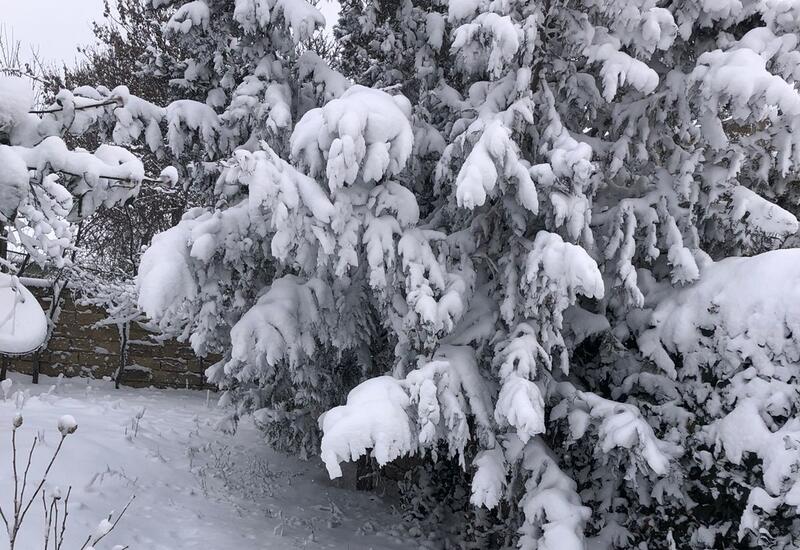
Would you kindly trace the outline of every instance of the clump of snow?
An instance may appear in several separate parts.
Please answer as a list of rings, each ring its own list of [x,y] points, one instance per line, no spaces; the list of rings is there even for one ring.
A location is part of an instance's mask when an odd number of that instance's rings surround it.
[[[319,95],[327,101],[340,97],[344,94],[346,90],[353,84],[340,73],[329,66],[328,63],[317,54],[312,51],[308,50],[301,55],[298,59],[299,68],[298,72],[301,79],[310,77],[316,86]]]
[[[447,4],[448,6],[448,18],[451,22],[461,20],[475,14],[481,4],[480,0],[448,0]]]
[[[620,85],[627,84],[645,94],[649,94],[655,91],[659,83],[658,73],[643,62],[620,50],[619,40],[610,36],[605,36],[603,42],[588,47],[584,52],[589,62],[598,62],[602,64],[600,74],[603,79],[603,97],[608,101],[612,101],[616,95]]]
[[[167,184],[171,186],[175,186],[179,180],[179,175],[177,169],[173,166],[166,166],[161,172],[159,178]]]
[[[354,460],[365,454],[369,448],[373,448],[373,455],[380,465],[384,465],[401,456],[414,453],[416,445],[406,410],[410,404],[410,400],[400,381],[390,376],[382,376],[365,381],[349,392],[345,405],[336,407],[321,416],[319,421],[324,434],[321,445],[321,456],[332,479],[342,476],[340,462]]]
[[[585,524],[591,516],[591,510],[582,505],[576,483],[560,469],[551,452],[540,438],[534,438],[524,445],[519,444],[511,445],[509,451],[509,461],[521,458],[523,470],[528,476],[525,482],[525,493],[520,505],[524,513],[525,521],[519,530],[520,537],[519,548],[535,548],[539,550],[581,550],[585,548],[583,532]]]
[[[28,112],[33,104],[33,91],[29,82],[22,78],[12,76],[0,75],[0,131],[7,131],[24,120],[28,116]]]
[[[176,315],[182,306],[183,300],[194,297],[197,292],[197,285],[192,271],[189,266],[190,260],[187,246],[190,236],[191,215],[187,214],[185,221],[168,231],[159,234],[154,237],[151,245],[142,256],[137,277],[138,305],[151,319],[157,321],[164,316]]]
[[[753,105],[775,105],[788,116],[797,116],[800,112],[800,96],[794,86],[779,76],[770,72],[766,67],[767,60],[750,48],[739,48],[726,51],[716,50],[703,53],[698,59],[696,67],[690,76],[690,83],[698,83],[710,109],[719,109],[729,104],[731,113],[736,119],[744,120],[753,115]]]
[[[194,133],[198,134],[205,145],[213,150],[217,143],[216,139],[220,126],[219,118],[216,112],[207,104],[189,100],[179,100],[171,103],[166,108],[167,136],[168,144],[175,155],[180,155],[187,146],[187,138]]]
[[[312,177],[325,173],[331,191],[355,182],[359,175],[364,182],[378,181],[385,175],[396,175],[403,169],[412,151],[413,141],[413,132],[409,122],[410,104],[403,96],[393,96],[381,91],[361,86],[353,86],[343,93],[341,97],[329,102],[324,107],[308,111],[297,124],[291,138],[292,157],[306,167]]]
[[[488,71],[491,76],[497,78],[502,74],[506,66],[516,55],[523,37],[522,31],[515,25],[510,16],[501,16],[495,13],[489,12],[480,14],[470,22],[460,26],[455,30],[451,50],[457,53],[461,58],[460,62],[468,72],[477,73],[482,70]],[[475,48],[475,42],[488,43],[487,50],[483,55],[476,55]],[[486,63],[484,67],[483,58]]]
[[[473,462],[476,470],[472,480],[470,502],[475,506],[484,506],[490,509],[494,508],[499,503],[506,485],[507,466],[502,448],[498,447],[479,452]]]
[[[330,292],[326,285],[319,279],[304,281],[294,276],[285,276],[273,281],[268,291],[241,318],[231,329],[231,359],[226,368],[231,373],[236,372],[239,379],[245,381],[257,378],[257,366],[274,365],[283,359],[294,365],[313,354],[317,346],[322,315],[333,308]],[[236,366],[242,367],[237,372]]]
[[[534,214],[538,212],[538,195],[527,166],[521,161],[519,149],[512,139],[510,130],[498,121],[492,121],[486,126],[461,167],[456,180],[456,195],[459,206],[471,209],[485,204],[487,196],[491,196],[498,182],[512,181],[516,183],[521,204]]]
[[[640,349],[660,367],[672,375],[676,375],[674,363],[667,352],[682,354],[685,368],[694,369],[701,364],[711,364],[720,358],[731,364],[738,364],[746,358],[758,368],[771,370],[773,364],[791,362],[800,355],[800,340],[795,336],[800,334],[800,249],[774,250],[754,257],[736,257],[724,259],[703,269],[699,281],[661,301],[652,315],[652,326],[639,336]],[[702,337],[700,330],[712,331],[712,336]]]
[[[790,212],[767,200],[748,188],[738,185],[719,198],[711,209],[711,213],[717,220],[723,230],[717,239],[724,241],[734,241],[741,247],[744,253],[761,252],[766,247],[782,242],[791,235],[795,234],[800,226],[796,217]]]
[[[203,28],[207,28],[210,20],[210,11],[208,6],[204,0],[193,0],[182,5],[175,11],[166,25],[166,29],[174,32],[187,33],[195,26],[199,26]]]
[[[0,273],[0,352],[13,355],[31,353],[43,344],[47,335],[47,319],[42,308],[30,291],[21,284],[16,276]]]
[[[30,175],[25,161],[8,146],[0,145],[0,213],[7,221],[13,216],[23,199],[27,195]]]
[[[291,35],[295,44],[298,44],[305,40],[309,40],[317,29],[325,27],[325,19],[321,12],[313,5],[303,0],[274,0],[274,11],[282,14],[286,29],[291,31]]]
[[[64,415],[59,418],[58,423],[58,429],[61,434],[65,437],[68,435],[72,434],[77,430],[78,426],[77,422],[73,416],[69,415]]]

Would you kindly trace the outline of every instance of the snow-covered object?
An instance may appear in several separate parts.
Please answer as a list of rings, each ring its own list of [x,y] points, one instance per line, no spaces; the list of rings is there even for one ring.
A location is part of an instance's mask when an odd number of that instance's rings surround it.
[[[188,33],[195,25],[207,30],[210,18],[210,11],[208,6],[204,0],[194,0],[183,4],[174,12],[165,29],[175,32]]]
[[[352,86],[337,99],[332,100],[323,107],[306,113],[296,126],[291,139],[292,156],[314,176],[325,174],[332,193],[344,185],[353,184],[359,176],[364,182],[377,181],[388,175],[397,175],[405,166],[413,146],[413,133],[409,123],[410,107],[406,98],[359,86]]]
[[[406,410],[410,404],[408,396],[397,379],[387,376],[370,379],[353,389],[348,395],[346,404],[332,409],[320,417],[320,424],[326,435],[321,444],[321,456],[332,479],[341,476],[340,462],[354,460],[366,453],[368,449],[374,449],[373,457],[382,465],[414,451],[413,431],[406,414]]]
[[[496,77],[503,73],[507,63],[511,61],[519,49],[522,36],[522,31],[515,26],[510,16],[502,16],[496,13],[489,12],[480,14],[471,21],[458,27],[454,32],[451,49],[462,57],[462,62],[469,72],[487,71],[491,76]],[[475,45],[484,42],[488,44],[487,51],[476,50]],[[486,66],[474,61],[486,59]],[[480,35],[484,36],[484,40],[477,40]]]
[[[47,319],[39,303],[29,290],[22,285],[16,277],[0,272],[0,353],[11,355],[22,355],[31,353],[40,347],[45,341],[47,334]]]
[[[476,471],[472,481],[470,501],[474,506],[484,506],[490,510],[499,504],[506,485],[507,471],[507,464],[502,448],[496,448],[479,452],[473,461]]]
[[[178,172],[176,168],[172,166],[166,166],[161,172],[159,176],[161,180],[168,184],[168,185],[173,186],[177,184],[179,180],[179,176]]]
[[[514,445],[509,455],[520,455],[522,467],[530,474],[526,483],[526,493],[520,504],[526,520],[520,532],[519,548],[526,550],[581,550],[585,548],[583,533],[584,527],[590,516],[592,510],[582,505],[575,482],[562,472],[548,448],[539,437],[530,441],[524,446]]]
[[[501,174],[504,180],[508,179],[516,183],[518,196],[522,204],[533,214],[538,213],[538,199],[537,192],[526,165],[520,162],[519,154],[516,144],[511,140],[509,130],[498,122],[492,122],[484,128],[458,174],[456,182],[456,194],[459,205],[469,208],[484,205],[487,195],[492,194]]]
[[[241,380],[250,380],[257,376],[257,369],[275,365],[284,360],[294,365],[305,358],[313,355],[317,346],[316,342],[322,330],[323,314],[333,306],[328,288],[321,280],[303,281],[291,276],[286,276],[273,282],[269,290],[236,324],[231,331],[231,361],[226,368],[229,373],[236,372],[233,365],[238,364],[244,369],[236,373]]]
[[[12,219],[28,191],[29,174],[27,165],[24,160],[14,153],[10,147],[0,144],[0,213],[7,220]]]
[[[206,103],[176,105],[165,142],[156,138],[166,115],[143,106],[122,130],[149,134],[155,151],[192,160],[189,179],[204,184],[208,200],[153,246],[140,278],[141,297],[160,327],[223,359],[207,371],[237,415],[250,410],[275,443],[317,451],[317,415],[337,405],[343,428],[324,415],[322,443],[329,468],[371,452],[384,462],[405,453],[461,467],[472,494],[453,490],[448,497],[493,508],[491,519],[515,527],[520,547],[638,547],[656,540],[700,548],[739,545],[737,530],[752,545],[767,547],[772,536],[791,548],[784,512],[797,495],[774,485],[793,453],[763,454],[756,468],[746,455],[763,442],[778,443],[763,430],[794,437],[793,323],[758,326],[773,302],[762,291],[736,282],[757,331],[749,335],[743,320],[698,293],[722,271],[741,272],[744,281],[763,279],[779,265],[747,273],[726,256],[771,251],[797,240],[796,180],[800,171],[798,13],[792,2],[521,1],[451,0],[444,4],[343,1],[338,62],[354,86],[309,52],[298,55],[296,46],[318,21],[305,3],[205,0],[210,23],[184,9],[169,34],[187,57],[158,59],[175,84]],[[387,407],[378,427],[367,412],[389,387],[402,405]],[[748,431],[737,441],[723,420],[739,407]],[[496,528],[475,522],[462,546],[480,545]],[[728,502],[744,519],[708,517],[713,502]],[[377,432],[386,422],[396,436],[381,441]],[[745,400],[754,399],[763,427],[752,416]]]
[[[175,309],[186,300],[192,298],[196,293],[196,284],[189,265],[188,252],[185,248],[189,235],[186,226],[180,224],[170,231],[155,236],[151,245],[142,256],[137,278],[138,306],[150,317],[157,320],[164,315],[177,315]]]
[[[65,437],[73,433],[77,430],[78,426],[77,422],[73,416],[66,414],[68,415],[63,415],[59,418],[57,426],[60,433]]]
[[[638,337],[642,351],[667,373],[677,377],[676,365],[667,352],[682,354],[682,367],[686,372],[696,374],[701,365],[711,364],[720,359],[733,366],[747,360],[759,371],[773,372],[777,364],[787,366],[800,357],[800,345],[793,335],[800,334],[800,253],[794,249],[767,252],[753,257],[727,258],[704,268],[697,283],[661,301],[652,313],[651,326]]]
[[[33,104],[33,90],[29,81],[19,77],[0,75],[0,133],[8,133],[13,127],[22,123],[28,116],[28,112],[31,108]]]
[[[759,252],[769,248],[775,242],[782,242],[797,232],[800,226],[795,215],[759,195],[746,187],[739,185],[720,197],[711,214],[721,227],[725,228],[725,238],[729,243],[733,238],[741,248],[741,252],[746,253]]]
[[[800,334],[800,255],[796,249],[773,251],[751,257],[725,259],[705,267],[698,282],[661,301],[653,312],[649,328],[639,335],[639,344],[643,352],[668,374],[688,384],[700,384],[701,377],[710,375],[726,377],[730,384],[712,392],[700,402],[698,414],[710,415],[710,426],[698,435],[699,440],[716,447],[731,464],[740,465],[747,453],[758,457],[763,465],[760,471],[761,484],[749,485],[751,490],[739,529],[739,539],[744,538],[750,531],[762,528],[759,517],[753,515],[752,504],[759,506],[758,495],[768,496],[773,504],[761,509],[767,517],[776,513],[778,505],[800,506],[800,480],[795,466],[800,460],[800,453],[796,445],[784,443],[800,436],[796,419],[792,413],[796,392],[795,366],[800,354],[800,342],[795,335]],[[678,353],[683,363],[677,366],[672,358]]]
[[[64,253],[71,245],[72,221],[94,213],[99,207],[109,207],[135,196],[145,175],[141,161],[124,148],[102,143],[94,152],[69,149],[61,136],[65,133],[80,135],[97,123],[102,107],[91,108],[107,97],[92,89],[78,89],[75,94],[64,90],[57,95],[59,107],[40,117],[27,111],[31,108],[31,87],[21,80],[3,76],[0,80],[0,215],[5,223],[12,228],[8,236],[10,242],[24,250],[33,261],[41,265],[50,262],[61,268],[65,263]]]

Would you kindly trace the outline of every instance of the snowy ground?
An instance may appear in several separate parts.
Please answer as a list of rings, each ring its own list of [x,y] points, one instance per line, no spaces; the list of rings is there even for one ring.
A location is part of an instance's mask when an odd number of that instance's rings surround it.
[[[317,460],[303,462],[268,449],[251,423],[245,420],[235,435],[227,435],[214,428],[221,413],[206,403],[206,393],[175,390],[114,390],[110,383],[101,381],[44,379],[38,387],[30,384],[27,377],[12,375],[13,385],[10,394],[20,390],[29,395],[22,409],[25,424],[20,428],[18,445],[26,452],[34,436],[44,434],[45,445],[38,450],[31,475],[36,481],[58,440],[57,421],[62,414],[73,415],[79,424],[78,431],[67,439],[62,454],[49,479],[48,488],[73,486],[64,550],[77,550],[104,516],[123,507],[133,493],[136,498],[118,527],[97,548],[102,550],[124,543],[137,550],[240,550],[300,548],[379,549],[417,548],[419,544],[400,535],[400,520],[388,504],[373,496],[336,487]],[[11,395],[0,403],[0,500],[7,511],[14,486],[10,463],[10,438],[12,419],[18,407]],[[41,548],[42,505],[36,502],[17,549]],[[5,533],[0,534],[0,547],[4,546]]]

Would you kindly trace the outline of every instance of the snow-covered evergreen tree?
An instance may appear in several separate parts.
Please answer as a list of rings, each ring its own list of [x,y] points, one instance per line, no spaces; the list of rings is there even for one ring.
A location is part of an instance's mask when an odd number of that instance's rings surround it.
[[[445,3],[343,4],[343,68],[358,85],[351,84],[301,45],[322,21],[314,8],[302,1],[196,1],[175,5],[167,27],[188,57],[161,63],[182,68],[187,100],[156,109],[120,92],[119,136],[145,133],[158,150],[162,124],[173,153],[195,148],[221,164],[195,163],[193,175],[219,172],[209,207],[189,211],[179,225],[158,236],[144,256],[139,275],[140,306],[163,327],[188,337],[198,352],[223,351],[226,358],[208,371],[238,412],[250,411],[274,437],[309,450],[318,442],[315,416],[358,379],[369,377],[320,418],[322,458],[332,476],[341,475],[341,463],[369,454],[381,465],[407,455],[460,464],[471,483],[471,504],[492,509],[515,529],[518,548],[651,547],[793,547],[797,469],[796,313],[793,292],[798,256],[792,251],[772,251],[798,230],[792,187],[800,162],[797,151],[799,7],[785,0],[719,2],[455,0]]]

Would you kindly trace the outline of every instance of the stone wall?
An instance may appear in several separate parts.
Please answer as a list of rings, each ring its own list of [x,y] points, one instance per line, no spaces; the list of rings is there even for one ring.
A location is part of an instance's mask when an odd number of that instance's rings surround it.
[[[95,323],[105,318],[104,312],[100,309],[75,303],[69,293],[65,292],[58,321],[47,348],[38,352],[39,372],[49,376],[57,376],[61,373],[68,377],[81,376],[99,379],[115,376],[119,363],[121,337],[119,328],[115,325],[95,327]],[[130,329],[126,367],[121,380],[122,385],[138,387],[150,386],[200,389],[206,387],[203,371],[211,362],[196,357],[189,346],[176,341],[156,342],[152,334],[133,322]],[[34,368],[35,355],[10,358],[9,368],[14,371],[31,374]],[[39,288],[29,287],[47,312],[52,298],[52,290],[48,287]]]

